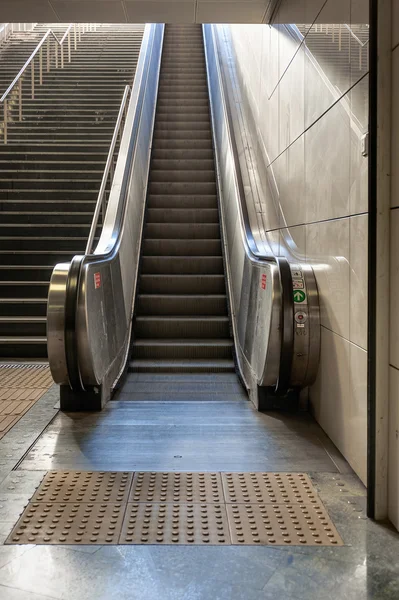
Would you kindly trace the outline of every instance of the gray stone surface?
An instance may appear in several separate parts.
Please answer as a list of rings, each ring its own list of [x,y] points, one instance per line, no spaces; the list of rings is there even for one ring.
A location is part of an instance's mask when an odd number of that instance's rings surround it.
[[[39,437],[17,469],[10,473],[14,460],[5,458],[4,476],[0,484],[0,600],[199,600],[329,600],[334,597],[346,600],[395,599],[399,598],[399,535],[389,526],[375,523],[367,519],[365,513],[366,492],[364,487],[329,440],[309,415],[259,414],[245,401],[201,403],[197,402],[111,402],[104,412],[95,414],[60,414],[54,419],[54,398],[52,396],[36,430]],[[51,468],[67,468],[167,470],[275,470],[308,472],[346,545],[342,547],[233,547],[111,546],[1,546],[46,471]],[[41,436],[40,431],[47,419],[49,425]]]

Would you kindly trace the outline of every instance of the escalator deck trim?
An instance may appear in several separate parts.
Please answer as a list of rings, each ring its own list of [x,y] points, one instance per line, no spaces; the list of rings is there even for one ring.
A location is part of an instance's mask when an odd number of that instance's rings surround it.
[[[343,542],[309,477],[303,473],[249,473],[139,472],[51,471],[46,474],[5,543],[9,544],[136,545],[273,545],[342,546]]]

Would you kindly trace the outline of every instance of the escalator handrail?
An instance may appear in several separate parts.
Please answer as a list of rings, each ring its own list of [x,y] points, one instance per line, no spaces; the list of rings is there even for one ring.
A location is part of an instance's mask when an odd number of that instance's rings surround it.
[[[91,226],[86,247],[85,254],[88,255],[92,253],[92,247],[101,211],[103,209],[103,218],[105,217],[104,202],[106,188],[108,179],[113,162],[116,144],[117,144],[119,134],[122,140],[123,130],[120,129],[124,126],[123,118],[130,90],[130,86],[126,84],[124,91],[117,118],[111,143],[108,154],[98,195]]]
[[[143,51],[140,55],[132,90],[130,102],[136,101],[133,123],[127,153],[125,157],[118,156],[118,163],[120,159],[125,161],[122,181],[117,199],[117,210],[111,233],[103,230],[96,249],[93,254],[78,255],[73,258],[67,275],[65,306],[65,353],[69,384],[73,391],[80,391],[85,389],[80,373],[78,348],[76,319],[79,297],[81,275],[84,265],[88,263],[109,261],[114,257],[118,251],[123,224],[124,210],[126,208],[127,190],[136,147],[137,136],[143,109],[143,102],[148,76],[148,69],[150,61],[155,33],[155,27],[150,23],[143,36],[142,46]],[[111,206],[111,195],[110,197],[104,224]],[[97,252],[99,246],[106,249],[102,252]],[[108,237],[104,240],[104,234]],[[147,47],[143,47],[146,42]]]
[[[235,167],[234,171],[234,175],[239,201],[238,203],[242,227],[247,248],[249,255],[254,259],[269,262],[277,262],[274,255],[260,252],[252,232],[245,196],[244,186],[242,177],[238,151],[235,137],[232,114],[229,101],[226,96],[227,83],[223,67],[221,63],[218,40],[215,32],[214,25],[206,25],[202,27],[210,27],[211,29],[214,47],[217,60],[216,66],[221,84],[221,94],[223,102],[223,107],[227,123],[227,128],[230,146]]]
[[[252,232],[246,200],[237,145],[235,137],[231,107],[226,94],[227,85],[226,78],[220,56],[218,39],[215,30],[215,25],[203,25],[205,37],[206,28],[210,28],[216,59],[216,67],[220,84],[222,103],[227,125],[228,138],[234,165],[233,173],[237,191],[239,212],[242,232],[248,255],[251,260],[258,262],[277,263],[280,282],[282,303],[281,326],[282,335],[281,343],[279,373],[276,388],[276,392],[283,394],[290,388],[290,378],[294,347],[294,331],[293,314],[294,304],[293,300],[291,268],[286,258],[263,253],[259,250]],[[208,63],[208,56],[206,52],[206,59]]]

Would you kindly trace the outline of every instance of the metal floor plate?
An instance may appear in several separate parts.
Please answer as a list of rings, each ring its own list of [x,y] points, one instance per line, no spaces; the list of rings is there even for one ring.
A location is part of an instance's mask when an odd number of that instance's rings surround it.
[[[307,474],[277,473],[114,472],[52,471],[47,473],[7,540],[6,544],[114,544],[261,545],[312,545],[337,546],[343,543]]]

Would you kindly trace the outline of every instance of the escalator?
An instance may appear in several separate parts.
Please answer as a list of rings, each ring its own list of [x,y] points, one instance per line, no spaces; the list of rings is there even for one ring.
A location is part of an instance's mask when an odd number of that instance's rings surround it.
[[[234,371],[224,275],[209,108],[205,62],[201,27],[197,25],[189,26],[167,25],[165,31],[153,141],[142,251],[142,261],[133,331],[132,361],[131,366],[132,371]]]
[[[124,380],[127,371],[151,374],[168,373],[176,374],[215,373],[237,374],[257,409],[283,405],[316,377],[320,342],[318,293],[312,268],[305,264],[292,264],[256,243],[246,205],[225,80],[214,26],[157,25],[146,26],[111,190],[99,241],[93,253],[76,256],[71,262],[57,265],[52,275],[48,306],[48,354],[53,377],[61,387],[61,407],[65,410],[100,410]],[[144,379],[151,388],[151,377]]]

